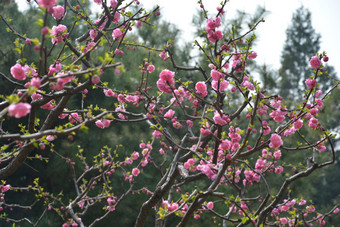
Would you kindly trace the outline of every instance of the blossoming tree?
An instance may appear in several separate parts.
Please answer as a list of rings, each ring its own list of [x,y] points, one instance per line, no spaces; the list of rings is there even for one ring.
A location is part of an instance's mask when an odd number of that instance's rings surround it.
[[[119,210],[122,202],[128,197],[136,193],[145,193],[147,198],[141,206],[135,220],[135,226],[145,226],[147,219],[154,213],[154,226],[165,226],[169,219],[178,226],[186,226],[190,220],[203,218],[207,215],[214,216],[214,221],[226,224],[259,226],[266,225],[307,225],[315,223],[324,226],[330,215],[339,211],[336,205],[324,213],[319,213],[312,203],[290,194],[289,187],[297,180],[308,177],[311,173],[334,163],[335,155],[331,132],[324,128],[318,118],[319,110],[323,108],[324,102],[336,88],[336,84],[323,94],[318,88],[318,79],[324,76],[323,68],[328,60],[326,53],[316,53],[310,60],[310,77],[305,82],[305,93],[299,94],[304,100],[293,109],[287,109],[285,102],[279,95],[267,94],[247,67],[247,63],[255,61],[257,54],[252,48],[252,42],[256,38],[253,32],[264,20],[260,20],[241,36],[223,32],[223,17],[227,0],[217,7],[216,15],[208,16],[202,0],[199,5],[205,18],[206,29],[200,38],[194,39],[194,45],[204,56],[207,65],[181,66],[175,57],[170,44],[158,49],[129,41],[129,31],[151,25],[149,19],[160,14],[157,7],[149,13],[141,7],[139,1],[109,0],[93,0],[103,8],[99,18],[92,20],[79,2],[75,6],[71,1],[39,0],[31,3],[38,6],[42,13],[41,24],[41,37],[32,37],[15,29],[15,20],[11,22],[0,16],[10,32],[14,33],[19,40],[19,44],[33,49],[39,53],[39,59],[31,59],[22,52],[9,72],[1,72],[1,76],[16,87],[11,96],[3,96],[0,106],[1,128],[0,139],[2,143],[0,177],[3,181],[1,187],[1,220],[9,222],[24,222],[37,226],[49,212],[56,214],[65,226],[94,226]],[[134,124],[141,121],[153,131],[148,141],[140,141],[139,149],[131,150],[127,156],[119,153],[120,146],[109,148],[103,144],[103,148],[92,158],[83,155],[83,149],[75,150],[78,160],[71,160],[63,156],[61,151],[53,150],[53,143],[66,135],[85,134],[94,125],[106,131],[118,124]],[[20,187],[6,183],[30,155],[49,148],[52,154],[62,159],[73,169],[72,176],[63,176],[73,179],[75,194],[65,200],[62,193],[56,195],[44,190],[36,179],[30,187]],[[106,71],[120,66],[119,55],[132,55],[135,48],[143,48],[150,58],[140,59],[140,79],[135,89],[127,91],[114,86],[110,87],[100,77]],[[5,199],[8,192],[29,191],[37,201],[43,201],[44,210],[36,221],[26,216],[17,219],[12,218],[11,209],[31,209],[36,205],[13,204]],[[116,105],[110,109],[86,102],[93,89],[102,90],[106,98]],[[143,179],[152,166],[160,174],[153,177],[156,186],[143,185]],[[172,67],[165,69],[151,63],[150,56],[156,54],[165,61],[171,62]],[[296,152],[304,153],[308,161],[299,160],[295,163],[286,163],[285,158]],[[72,33],[79,25],[89,28],[82,36],[72,39]],[[81,93],[81,108],[71,109],[70,100]],[[122,191],[115,191],[113,177],[130,186]],[[85,218],[99,204],[103,207],[98,217]],[[294,136],[300,138],[300,142],[295,146],[284,145]],[[75,18],[73,26],[68,28],[62,21],[67,17]],[[20,129],[15,131],[16,127],[6,126],[6,122],[14,119]],[[90,57],[100,50],[106,50],[97,60]],[[305,131],[314,131],[313,138],[304,138]],[[194,75],[190,81],[182,75],[189,71]],[[52,18],[55,24],[50,29],[46,24]],[[236,96],[240,101],[236,107],[232,104]],[[81,163],[82,169],[75,168],[75,162]],[[280,186],[273,187],[273,181]]]

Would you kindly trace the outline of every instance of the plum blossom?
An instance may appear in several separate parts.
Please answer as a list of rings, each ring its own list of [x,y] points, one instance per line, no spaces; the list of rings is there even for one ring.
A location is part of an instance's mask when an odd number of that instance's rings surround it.
[[[114,39],[118,39],[122,38],[124,34],[122,32],[119,28],[117,28],[114,30],[113,31],[112,35]]]
[[[49,66],[49,70],[48,74],[49,76],[59,72],[62,68],[62,64],[58,61],[54,64],[52,64]]]
[[[115,0],[110,0],[110,4],[113,9],[115,9],[117,5],[117,1]]]
[[[13,104],[9,105],[8,109],[9,113],[9,115],[14,117],[16,118],[20,118],[25,116],[30,113],[31,107],[31,105],[27,103],[20,103],[16,104]]]
[[[216,42],[221,39],[223,38],[223,34],[220,30],[216,30],[220,25],[221,27],[221,18],[217,16],[215,20],[211,19],[208,19],[207,22],[206,31],[208,35],[208,38],[210,42]]]
[[[253,51],[253,52],[246,57],[249,59],[255,59],[257,57],[257,53]]]
[[[201,96],[202,98],[206,96],[207,96],[208,92],[207,91],[207,87],[205,83],[206,82],[201,81],[199,82],[197,82],[195,86],[196,92],[197,94],[201,94]]]
[[[214,69],[212,69],[210,74],[212,78],[214,81],[218,81],[223,78],[224,78],[224,74]]]
[[[18,63],[16,64],[15,65],[11,67],[10,71],[12,75],[15,79],[21,80],[25,80],[26,78],[26,74],[22,66]]]
[[[165,61],[167,61],[169,57],[168,58],[167,52],[163,51],[158,55]]]
[[[65,11],[64,7],[59,5],[54,7],[53,8],[52,16],[57,20],[61,20],[63,18]]]
[[[313,117],[309,120],[308,126],[313,129],[317,128],[319,122],[317,121],[319,120]]]
[[[50,8],[57,4],[57,0],[38,0],[38,3],[41,7],[46,8]]]
[[[228,116],[226,115],[222,115],[217,111],[215,111],[214,118],[213,117],[215,124],[217,124],[223,126],[227,124],[229,121],[230,123],[230,120]]]
[[[138,176],[140,174],[140,170],[138,168],[134,168],[132,171],[132,175],[134,176]]]
[[[147,71],[150,73],[151,73],[155,70],[155,66],[154,65],[150,65],[147,67]]]
[[[151,134],[157,139],[158,139],[162,136],[164,135],[159,131],[157,130],[153,130],[155,131]]]
[[[207,204],[207,206],[209,209],[213,209],[214,207],[214,203],[211,201],[210,200]]]
[[[71,122],[72,124],[75,123],[82,122],[82,121],[79,117],[78,113],[71,113],[69,117],[70,124]]]
[[[310,63],[311,67],[315,69],[319,69],[321,65],[321,61],[318,56],[313,56],[310,61]]]
[[[159,89],[161,91],[165,93],[171,93],[173,88],[173,86],[175,83],[174,77],[175,73],[169,70],[165,69],[159,74],[159,78],[160,78],[157,82],[157,86]]]
[[[39,77],[33,77],[30,82],[30,85],[39,89],[41,85],[41,81]]]
[[[269,147],[272,148],[280,148],[278,147],[282,146],[283,142],[280,135],[274,133],[274,134],[271,135]]]
[[[63,42],[63,39],[67,37],[68,35],[67,31],[67,27],[64,25],[60,24],[57,26],[53,26],[52,29],[51,35],[53,36],[52,40],[51,40],[53,44],[57,44]]]
[[[229,86],[229,82],[225,80],[221,80],[223,81],[220,81],[219,85],[219,90],[220,92],[224,92],[227,88]],[[218,88],[218,81],[213,80],[211,83],[212,88],[215,90],[217,90]]]
[[[171,109],[169,110],[164,114],[164,118],[166,118],[170,119],[174,116],[175,112],[175,111]]]
[[[109,127],[111,122],[110,120],[106,119],[102,120],[98,120],[95,122],[96,126],[103,129]]]
[[[305,83],[309,89],[311,89],[315,87],[317,82],[316,79],[314,79],[308,78],[305,82]]]
[[[282,111],[281,108],[279,108],[269,114],[270,117],[273,118],[274,121],[277,122],[281,122],[285,119],[285,115],[288,113],[286,111]]]
[[[280,159],[281,155],[281,151],[280,150],[276,150],[278,151],[275,151],[273,155],[275,159]]]
[[[250,82],[248,77],[246,76],[245,76],[242,83],[241,84],[242,87],[246,87],[250,90],[255,90],[255,89],[254,85]]]

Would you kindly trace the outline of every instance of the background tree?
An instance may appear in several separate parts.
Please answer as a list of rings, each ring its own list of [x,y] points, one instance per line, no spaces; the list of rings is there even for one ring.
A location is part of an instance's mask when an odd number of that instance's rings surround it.
[[[304,91],[304,81],[311,75],[305,65],[310,61],[310,56],[319,51],[320,47],[320,35],[316,32],[312,26],[311,15],[310,11],[302,6],[293,14],[292,23],[286,31],[286,39],[281,57],[281,67],[279,71],[279,76],[281,80],[280,85],[280,92],[281,96],[292,100],[296,100],[296,95],[294,94]]]

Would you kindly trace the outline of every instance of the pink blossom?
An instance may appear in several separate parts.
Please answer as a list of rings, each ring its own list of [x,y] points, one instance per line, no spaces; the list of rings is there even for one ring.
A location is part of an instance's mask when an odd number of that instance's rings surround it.
[[[285,115],[288,113],[286,111],[282,111],[281,108],[279,108],[269,114],[270,117],[273,118],[274,121],[277,122],[281,122],[285,119]]]
[[[217,11],[221,13],[221,15],[224,15],[225,14],[225,10],[220,6],[218,6],[217,9]]]
[[[278,151],[275,151],[273,155],[275,159],[280,159],[281,155],[281,151],[280,150],[276,150]]]
[[[253,51],[253,52],[246,57],[249,59],[255,59],[257,57],[257,53]]]
[[[324,62],[328,62],[329,58],[328,56],[324,56],[323,59]]]
[[[155,66],[154,65],[150,65],[147,67],[147,71],[150,73],[151,73],[155,70]]]
[[[137,21],[136,24],[137,27],[142,27],[142,22],[141,21]]]
[[[282,166],[278,166],[280,167],[275,168],[274,172],[277,174],[279,174],[283,172],[283,167]]]
[[[209,41],[214,43],[223,38],[223,33],[219,30],[215,31],[211,31],[208,33],[208,37]]]
[[[94,76],[91,78],[91,82],[94,84],[98,84],[100,81],[100,77],[98,76]]]
[[[110,0],[110,4],[113,9],[115,9],[117,5],[117,1],[115,0]]]
[[[309,213],[311,213],[315,211],[315,207],[312,205],[308,206],[306,208]]]
[[[65,10],[63,9],[65,8],[59,5],[54,7],[53,6],[53,11],[52,16],[57,20],[59,20],[63,18]]]
[[[163,51],[158,55],[165,61],[167,61],[168,57],[167,52]]]
[[[289,128],[283,132],[284,137],[285,136],[288,136],[294,134],[296,132],[296,128],[292,126],[292,127]]]
[[[62,68],[62,64],[58,61],[54,64],[52,64],[49,66],[49,70],[48,74],[49,76],[59,72]]]
[[[26,78],[26,73],[24,71],[23,67],[19,64],[18,63],[16,64],[15,65],[11,67],[10,71],[12,75],[15,79],[21,80],[25,80]]]
[[[157,82],[157,86],[159,89],[161,91],[165,93],[171,93],[173,88],[169,86],[173,86],[175,82],[174,77],[175,73],[169,70],[165,69],[159,75],[160,79]]]
[[[102,0],[93,0],[96,4],[101,5],[102,4]]]
[[[71,81],[72,81],[73,77],[74,76],[71,76],[63,77],[67,74],[63,73],[58,73],[56,77],[57,79],[58,77],[58,79],[56,84],[52,86],[52,89],[58,90],[62,90],[63,89],[65,84]]]
[[[274,133],[274,134],[271,135],[270,141],[271,141],[269,145],[270,148],[280,148],[278,147],[282,146],[283,142],[280,135]]]
[[[92,40],[93,40],[97,37],[98,33],[95,29],[91,29],[89,33]]]
[[[134,168],[132,171],[132,175],[137,176],[140,174],[140,170],[138,168]]]
[[[152,134],[156,139],[160,138],[163,134],[159,131],[157,130],[155,130]]]
[[[334,209],[333,213],[335,214],[339,213],[339,208],[335,208],[337,209]]]
[[[261,159],[258,159],[255,165],[255,168],[257,172],[261,172],[261,171],[265,170],[266,166],[266,159],[259,158]]]
[[[50,8],[57,4],[57,0],[38,0],[38,3],[41,7],[46,8]]]
[[[217,90],[218,86],[218,82],[219,84],[219,90],[220,92],[224,92],[227,88],[229,84],[229,82],[225,80],[219,81],[220,82],[213,80],[211,83],[212,88],[215,90]]]
[[[102,128],[102,129],[105,128],[103,122],[101,120],[97,120],[95,123],[97,127]]]
[[[227,115],[221,115],[217,110],[214,115],[214,119],[213,117],[215,124],[217,124],[222,126],[226,125],[229,121],[230,123],[230,120]]]
[[[31,105],[27,103],[20,103],[16,104],[13,104],[9,105],[8,109],[9,113],[9,115],[14,117],[16,118],[20,118],[25,116],[30,113],[31,107]]]
[[[279,219],[281,224],[287,224],[288,221],[287,218],[284,217]]]
[[[305,82],[305,83],[309,89],[311,89],[315,87],[317,82],[315,79],[308,78]]]
[[[36,77],[33,77],[30,82],[30,85],[35,87],[39,89],[41,85],[41,83],[40,78]]]
[[[210,29],[208,30],[212,30],[222,25],[221,24],[222,21],[220,17],[216,17],[216,19],[214,20],[209,18],[207,21],[207,30]]]
[[[46,138],[47,141],[51,142],[55,140],[55,137],[52,135],[48,135]]]
[[[213,209],[214,207],[214,203],[211,201],[210,200],[207,204],[207,206],[209,209]]]
[[[321,143],[320,142],[317,146],[317,150],[320,152],[322,152],[326,150],[326,146]]]
[[[310,61],[310,63],[311,67],[315,69],[319,69],[321,65],[321,61],[318,56],[313,56]]]
[[[44,26],[46,27],[44,27],[41,29],[41,33],[44,35],[48,35],[49,34],[49,30],[48,27]],[[37,47],[41,48],[38,46],[37,46]]]
[[[38,99],[42,99],[44,97],[42,95],[37,93],[33,93],[31,96],[31,97],[33,101]]]
[[[250,82],[248,77],[246,76],[245,76],[242,83],[241,84],[242,87],[246,87],[250,90],[255,90],[255,89],[254,85]]]
[[[197,82],[195,86],[196,92],[197,94],[201,94],[201,96],[202,98],[206,96],[207,96],[208,92],[207,91],[207,87],[205,83],[206,82],[201,81],[199,82]]]
[[[211,69],[210,75],[213,80],[218,81],[221,79],[225,78],[224,77],[223,73],[220,72],[214,69],[212,71]]]
[[[123,35],[122,31],[118,28],[117,28],[114,30],[113,31],[112,35],[114,39],[119,39],[123,37]]]
[[[131,157],[134,161],[135,160],[139,158],[139,153],[135,151],[136,152],[133,152]]]
[[[309,120],[308,126],[313,129],[317,128],[319,122],[317,121],[319,120],[313,117]]]
[[[122,72],[118,69],[115,69],[114,74],[116,75],[118,75]]]
[[[301,200],[298,205],[301,205],[299,206],[304,205],[306,204],[306,200],[301,199]]]
[[[317,108],[322,108],[323,104],[322,100],[320,99],[315,99],[316,105],[317,103]]]
[[[318,90],[315,92],[315,96],[316,98],[322,95],[323,91],[322,93],[322,90]]]
[[[263,126],[263,135],[267,135],[270,134],[271,130],[271,129],[268,125],[264,125],[266,126]]]
[[[51,40],[53,44],[57,44],[63,42],[63,39],[67,37],[68,35],[67,31],[67,27],[64,25],[61,24],[57,26],[53,26],[52,29],[51,35],[53,36],[52,40]]]
[[[296,120],[293,124],[295,129],[300,129],[303,125],[303,121],[300,119]]]
[[[192,128],[190,127],[193,127],[193,122],[191,120],[187,120],[186,123],[188,126],[188,127]]]
[[[172,84],[176,81],[174,81],[174,77],[175,73],[169,70],[166,69],[164,70],[159,74],[159,78],[163,80],[169,82],[167,83]]]
[[[219,149],[225,151],[230,150],[232,146],[232,142],[227,139],[223,140],[222,140],[218,148]]]
[[[316,116],[318,112],[318,109],[316,108],[314,108],[310,110],[311,115]]]
[[[164,114],[164,118],[166,118],[170,119],[174,116],[175,112],[174,110],[170,109],[167,111],[168,112]]]
[[[115,97],[113,98],[117,97],[117,94],[116,93],[111,90],[113,89],[104,89],[104,92],[105,96],[110,97]]]
[[[79,117],[78,113],[71,113],[69,117],[70,124],[71,122],[72,124],[75,123],[82,122],[80,118]]]

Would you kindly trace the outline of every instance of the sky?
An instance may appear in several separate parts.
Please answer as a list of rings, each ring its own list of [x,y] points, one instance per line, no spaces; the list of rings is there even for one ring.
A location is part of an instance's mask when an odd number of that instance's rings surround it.
[[[291,24],[292,14],[302,5],[310,10],[312,14],[312,25],[317,33],[321,34],[321,48],[319,52],[326,51],[329,57],[329,65],[334,66],[340,78],[340,47],[339,43],[340,31],[340,1],[338,0],[259,0],[230,0],[225,7],[226,12],[225,19],[230,18],[234,18],[236,10],[244,11],[251,14],[255,12],[258,5],[265,7],[269,12],[264,18],[266,23],[261,23],[256,31],[258,35],[257,46],[252,49],[258,53],[258,62],[270,65],[274,69],[280,68],[280,60],[281,54],[286,37],[286,29]],[[193,38],[192,31],[193,31],[191,22],[193,15],[199,7],[196,0],[138,0],[148,9],[157,3],[161,8],[161,12],[164,19],[177,25],[183,32],[184,39],[189,41]],[[203,0],[203,3],[210,13],[211,17],[217,12],[216,8],[222,0]]]
[[[257,30],[258,39],[257,40],[257,45],[252,49],[258,53],[257,61],[260,63],[265,63],[277,70],[280,66],[280,60],[281,54],[286,37],[285,31],[291,23],[292,15],[296,9],[303,5],[311,11],[312,15],[312,25],[317,33],[321,34],[321,48],[319,52],[326,51],[330,59],[328,64],[334,66],[340,78],[340,46],[339,42],[340,32],[339,26],[340,22],[340,0],[258,0],[230,0],[225,7],[226,12],[225,19],[230,19],[235,17],[236,10],[244,11],[251,14],[254,13],[258,5],[265,7],[269,12],[264,18],[266,22],[260,24]],[[162,18],[176,25],[182,31],[183,39],[187,41],[193,41],[193,33],[194,29],[191,22],[194,15],[199,7],[196,0],[139,0],[147,9],[151,9],[154,5],[159,5],[161,9]],[[210,13],[211,18],[217,12],[216,8],[222,0],[203,0],[203,3]],[[26,0],[16,0],[20,8],[25,8]]]

